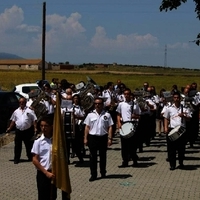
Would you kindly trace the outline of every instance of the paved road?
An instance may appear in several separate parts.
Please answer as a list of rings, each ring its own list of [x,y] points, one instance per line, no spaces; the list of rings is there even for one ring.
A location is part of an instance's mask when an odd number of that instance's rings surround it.
[[[72,189],[71,199],[74,200],[130,200],[160,200],[158,199],[167,200],[200,200],[200,194],[200,145],[198,142],[193,149],[187,149],[186,153],[185,168],[184,170],[177,169],[174,171],[169,171],[169,163],[165,162],[166,156],[166,147],[165,138],[156,137],[151,143],[150,147],[145,147],[143,153],[138,153],[140,159],[138,168],[129,167],[124,169],[119,169],[118,167],[121,163],[120,147],[119,138],[116,136],[114,143],[108,151],[107,178],[103,179],[99,179],[94,182],[89,182],[88,180],[90,176],[89,171],[89,164],[87,156],[85,159],[85,163],[81,166],[77,166],[77,157],[71,159],[72,164],[69,166]],[[36,183],[35,179],[36,171],[32,163],[26,161],[25,151],[23,148],[22,161],[17,165],[13,165],[13,151],[14,145],[13,142],[1,148],[0,149],[0,200],[36,200],[37,196]],[[60,191],[58,191],[58,199],[61,199]]]

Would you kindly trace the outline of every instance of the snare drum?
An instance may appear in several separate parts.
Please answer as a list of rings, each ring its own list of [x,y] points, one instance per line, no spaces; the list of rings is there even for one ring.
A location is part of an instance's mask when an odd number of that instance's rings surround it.
[[[125,122],[122,126],[120,130],[119,131],[120,135],[124,138],[128,138],[132,137],[135,133],[136,129],[136,124],[135,124],[132,122]]]
[[[180,125],[181,126],[178,126],[173,129],[169,132],[168,136],[171,141],[174,141],[180,138],[186,131],[185,127],[184,127]]]
[[[66,135],[66,138],[71,139],[73,139],[75,135],[74,121],[74,117],[73,112],[68,112],[70,111],[64,113],[64,131]]]

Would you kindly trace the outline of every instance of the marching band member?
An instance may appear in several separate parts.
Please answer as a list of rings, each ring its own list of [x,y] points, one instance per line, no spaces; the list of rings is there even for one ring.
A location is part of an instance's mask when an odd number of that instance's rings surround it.
[[[43,101],[48,111],[47,115],[48,114],[53,114],[54,112],[54,107],[56,103],[56,96],[54,92],[53,94],[52,88],[51,88],[49,83],[46,83],[44,86],[44,90],[48,98]]]
[[[139,119],[140,111],[140,109],[138,105],[132,101],[131,100],[131,90],[127,88],[124,90],[124,94],[126,101],[119,103],[119,104],[116,110],[118,114],[117,117],[118,128],[121,129],[124,122],[135,120]],[[133,161],[133,165],[131,166],[136,166],[138,165],[137,161],[138,157],[136,153],[137,147],[137,133],[135,133],[132,137],[128,138],[123,138],[123,136],[120,137],[121,141],[121,147],[122,165],[119,166],[119,168],[129,167],[128,166],[128,164],[130,157]]]
[[[178,151],[179,167],[179,168],[183,168],[184,167],[183,163],[185,150],[185,136],[183,132],[183,135],[181,137],[174,141],[171,141],[168,136],[169,132],[173,129],[180,125],[185,128],[186,128],[186,120],[188,120],[191,118],[191,114],[189,110],[183,107],[180,102],[181,101],[179,92],[174,92],[173,95],[173,102],[172,106],[168,107],[164,113],[163,118],[164,116],[164,130],[167,135],[167,145],[168,157],[170,165],[170,170],[175,170],[176,166],[176,151]]]
[[[162,89],[160,90],[159,101],[156,112],[156,121],[158,128],[158,136],[161,136],[162,131],[163,133],[164,127],[163,129],[164,125],[164,119],[162,114],[161,113],[166,103],[163,92],[167,91],[164,89]]]
[[[154,100],[152,92],[152,88],[150,87],[148,87],[146,91],[150,93],[149,97],[148,94],[146,98],[146,103],[149,108],[150,108],[149,123],[150,127],[149,125],[148,137],[146,139],[146,145],[149,146],[150,144],[151,137],[153,139],[156,134],[156,114],[157,106],[155,101]]]
[[[191,106],[193,112],[192,113],[192,117],[190,121],[189,120],[190,134],[188,134],[188,138],[190,145],[191,148],[193,148],[193,145],[197,139],[199,131],[199,115],[200,97],[199,92],[197,90],[197,85],[196,83],[192,83],[188,92],[188,97],[192,99],[190,102],[190,106]]]
[[[72,95],[73,93],[71,88],[67,88],[65,92],[62,92],[61,97],[62,95],[62,99],[71,100],[72,100]]]
[[[150,93],[146,92],[148,93],[144,93],[142,99],[140,101],[142,102],[138,102],[141,111],[140,116],[140,117],[137,129],[139,134],[138,136],[139,140],[138,145],[140,154],[142,151],[143,153],[143,143],[149,144],[150,139],[149,132],[151,123],[149,119],[151,114],[150,107],[148,106],[146,101],[149,97]],[[137,99],[136,101],[138,101]]]
[[[114,87],[114,91],[115,90],[119,89],[120,84],[122,83],[120,79],[119,80],[118,78],[117,83]]]
[[[54,184],[51,183],[51,181],[55,176],[52,172],[52,166],[51,161],[52,163],[51,156],[52,143],[53,129],[53,118],[50,116],[45,116],[40,120],[40,125],[42,133],[41,137],[40,137],[36,140],[34,142],[31,152],[33,155],[33,161],[32,161],[35,166],[37,170],[36,180],[37,182],[38,196],[38,200],[42,200],[47,199],[45,200],[56,199],[57,197],[57,189]]]
[[[104,90],[102,94],[102,97],[107,100],[104,103],[104,105],[106,109],[110,114],[112,118],[114,125],[113,123],[112,129],[113,133],[113,137],[114,137],[116,129],[116,124],[117,116],[116,109],[117,105],[117,101],[116,96],[114,92],[114,86],[113,82],[108,82],[107,85],[107,90]]]
[[[29,161],[33,160],[32,159],[31,149],[33,143],[31,139],[34,135],[34,132],[38,131],[37,130],[37,118],[35,114],[31,109],[26,106],[27,100],[23,97],[19,99],[19,108],[16,109],[13,113],[10,119],[11,121],[10,125],[9,126],[6,131],[7,132],[9,132],[13,127],[17,128],[15,130],[15,136],[14,159],[14,164],[18,164],[20,161],[21,154],[22,148],[22,141],[24,142],[26,149],[26,153]]]
[[[106,175],[106,171],[107,147],[108,146],[112,145],[112,128],[113,122],[110,114],[109,113],[104,111],[103,109],[104,105],[103,103],[103,99],[99,97],[98,97],[94,100],[94,104],[95,108],[94,111],[88,114],[84,122],[85,126],[84,142],[85,145],[88,145],[90,152],[90,168],[91,176],[89,180],[91,183],[91,181],[95,181],[97,178],[97,153],[99,150],[100,161],[99,166],[100,164],[100,170],[101,176],[103,179]]]
[[[119,86],[117,96],[117,101],[118,103],[126,100],[125,99],[123,92],[126,87],[125,84],[121,83]]]
[[[80,163],[82,163],[84,162],[83,158],[84,150],[84,145],[83,141],[84,137],[84,133],[82,122],[85,117],[85,113],[83,109],[81,108],[80,101],[80,97],[78,94],[74,94],[76,95],[73,95],[72,100],[73,104],[72,108],[67,111],[69,111],[73,112],[74,119],[73,119],[75,124],[73,125],[75,126],[73,131],[75,131],[74,135],[74,139],[71,140],[72,144],[72,158],[74,157],[74,153],[76,154],[78,158]],[[71,143],[67,144],[68,151],[68,155],[69,155],[70,149],[70,144]]]

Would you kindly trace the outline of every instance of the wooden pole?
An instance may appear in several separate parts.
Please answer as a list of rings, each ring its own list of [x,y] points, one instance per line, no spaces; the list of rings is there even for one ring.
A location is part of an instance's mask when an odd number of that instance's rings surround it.
[[[46,28],[46,2],[43,2],[43,20],[42,35],[42,80],[45,80],[45,44]]]

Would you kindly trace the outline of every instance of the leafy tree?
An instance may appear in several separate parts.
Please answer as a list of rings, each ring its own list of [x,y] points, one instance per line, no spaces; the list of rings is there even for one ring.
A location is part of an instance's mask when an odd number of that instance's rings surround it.
[[[167,12],[168,10],[172,11],[170,10],[176,9],[180,6],[181,6],[182,3],[186,3],[188,1],[186,0],[162,0],[161,6],[160,7],[160,11],[165,11]],[[195,11],[197,15],[197,17],[200,21],[200,0],[193,0],[195,4]],[[193,41],[198,45],[200,45],[200,32],[197,36],[197,39]]]

